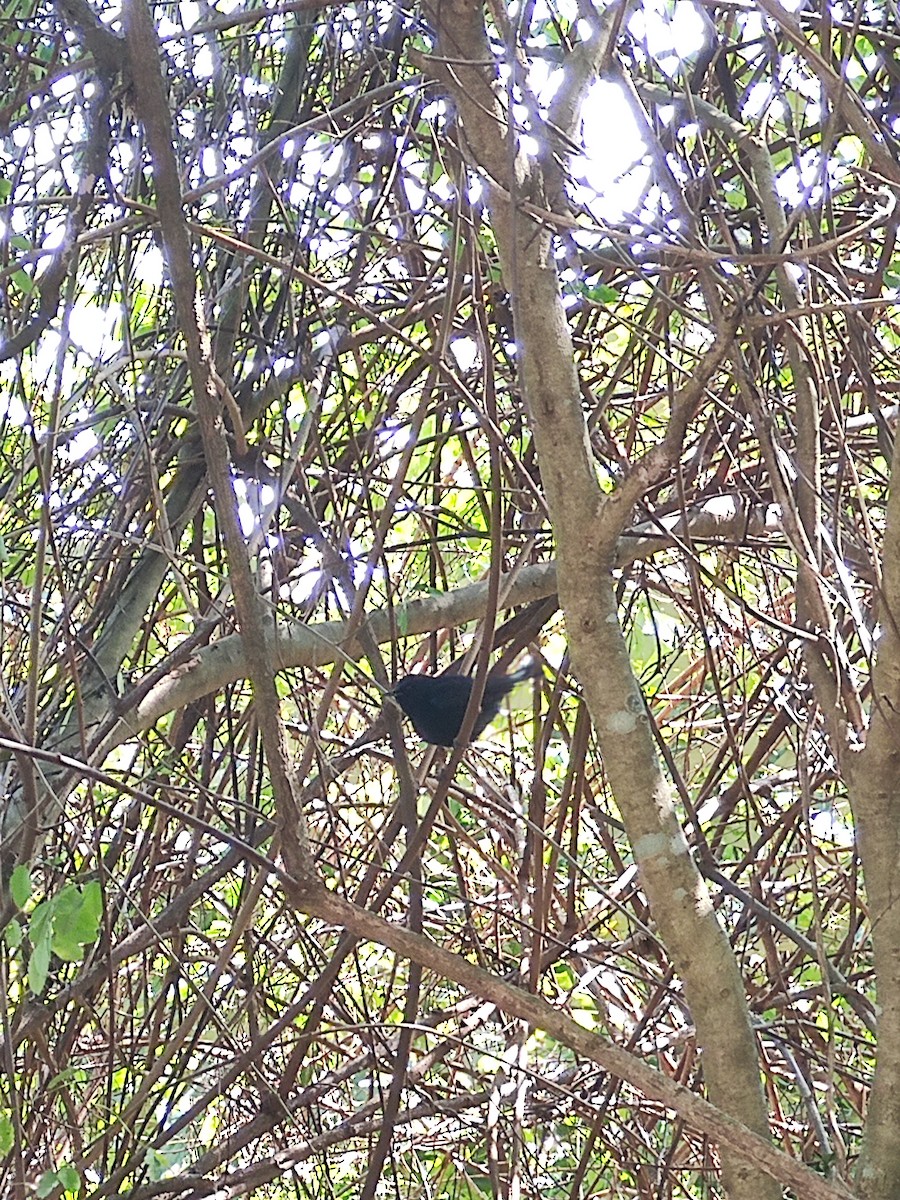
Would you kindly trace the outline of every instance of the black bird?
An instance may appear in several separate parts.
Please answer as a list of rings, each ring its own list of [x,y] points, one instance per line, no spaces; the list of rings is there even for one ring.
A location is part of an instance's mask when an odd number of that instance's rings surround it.
[[[459,733],[473,686],[472,678],[459,674],[446,674],[439,676],[417,675],[402,677],[388,694],[393,697],[411,721],[415,730],[424,741],[435,745],[452,746]],[[474,725],[472,737],[478,736],[498,714],[503,697],[519,683],[540,673],[540,668],[533,662],[508,675],[489,675],[486,680],[480,710]]]

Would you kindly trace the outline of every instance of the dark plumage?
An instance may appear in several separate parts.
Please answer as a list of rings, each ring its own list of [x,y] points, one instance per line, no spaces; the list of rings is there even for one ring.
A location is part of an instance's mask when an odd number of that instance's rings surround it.
[[[458,674],[446,674],[441,676],[409,675],[399,680],[390,693],[410,720],[418,735],[426,742],[437,745],[452,746],[459,733],[472,689],[472,678]],[[539,668],[533,662],[509,675],[493,675],[487,677],[480,710],[473,729],[473,737],[479,735],[498,714],[503,697],[519,683],[539,673]]]

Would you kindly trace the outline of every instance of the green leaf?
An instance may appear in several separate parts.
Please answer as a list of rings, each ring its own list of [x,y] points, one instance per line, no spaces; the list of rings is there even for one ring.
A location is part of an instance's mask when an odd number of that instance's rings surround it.
[[[57,1173],[59,1181],[67,1192],[79,1192],[81,1184],[81,1178],[77,1170],[72,1165],[65,1165],[60,1167]]]
[[[14,1129],[11,1114],[5,1111],[0,1111],[0,1155],[7,1155],[11,1150],[14,1143]]]
[[[16,285],[22,293],[28,295],[34,290],[35,282],[33,278],[26,271],[18,270],[13,272],[12,277]]]
[[[39,1179],[36,1186],[36,1194],[40,1199],[49,1196],[55,1189],[58,1185],[60,1181],[55,1171],[47,1171]]]
[[[33,948],[28,965],[28,978],[29,986],[33,994],[40,995],[45,987],[49,970],[51,952],[49,938],[42,941]]]
[[[23,864],[15,868],[10,878],[10,891],[13,899],[18,908],[23,908],[32,895],[32,885],[29,867]]]
[[[83,909],[94,921],[98,931],[103,908],[102,890],[98,881],[90,881],[83,890]]]
[[[29,924],[29,935],[33,945],[45,940],[49,941],[51,935],[53,918],[56,900],[46,900],[37,905],[32,914]]]
[[[84,957],[84,946],[95,943],[99,930],[99,919],[102,909],[102,897],[98,882],[90,882],[82,891],[73,884],[66,885],[56,899],[56,911],[53,926],[52,949],[64,961],[78,962]]]

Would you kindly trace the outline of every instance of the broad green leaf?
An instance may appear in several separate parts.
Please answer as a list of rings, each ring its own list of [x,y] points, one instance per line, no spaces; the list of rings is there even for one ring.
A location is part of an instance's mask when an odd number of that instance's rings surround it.
[[[19,908],[23,908],[32,896],[32,885],[30,871],[27,865],[22,864],[15,868],[10,878],[10,892],[14,901]]]
[[[35,945],[29,958],[28,973],[28,980],[31,991],[36,995],[40,995],[45,987],[48,975],[51,951],[49,939],[46,939]]]
[[[5,1111],[0,1111],[0,1155],[7,1155],[11,1150],[14,1143],[14,1128],[12,1118],[9,1112]]]

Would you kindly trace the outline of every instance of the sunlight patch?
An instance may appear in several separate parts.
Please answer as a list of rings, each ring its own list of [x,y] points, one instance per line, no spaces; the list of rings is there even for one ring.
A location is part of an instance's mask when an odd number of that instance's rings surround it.
[[[451,340],[449,348],[459,367],[462,371],[467,371],[479,365],[481,361],[481,357],[477,343],[471,337],[461,336]]]
[[[649,54],[661,71],[672,78],[683,69],[685,60],[690,60],[702,50],[706,40],[708,20],[698,6],[688,0],[678,0],[668,12],[668,5],[649,2],[635,12],[627,24],[633,36],[643,41]]]
[[[574,199],[605,220],[618,220],[638,204],[650,178],[649,167],[642,164],[647,149],[624,92],[617,84],[600,80],[589,89],[584,104],[582,126],[583,153],[572,157],[572,176],[583,185],[573,189]]]

